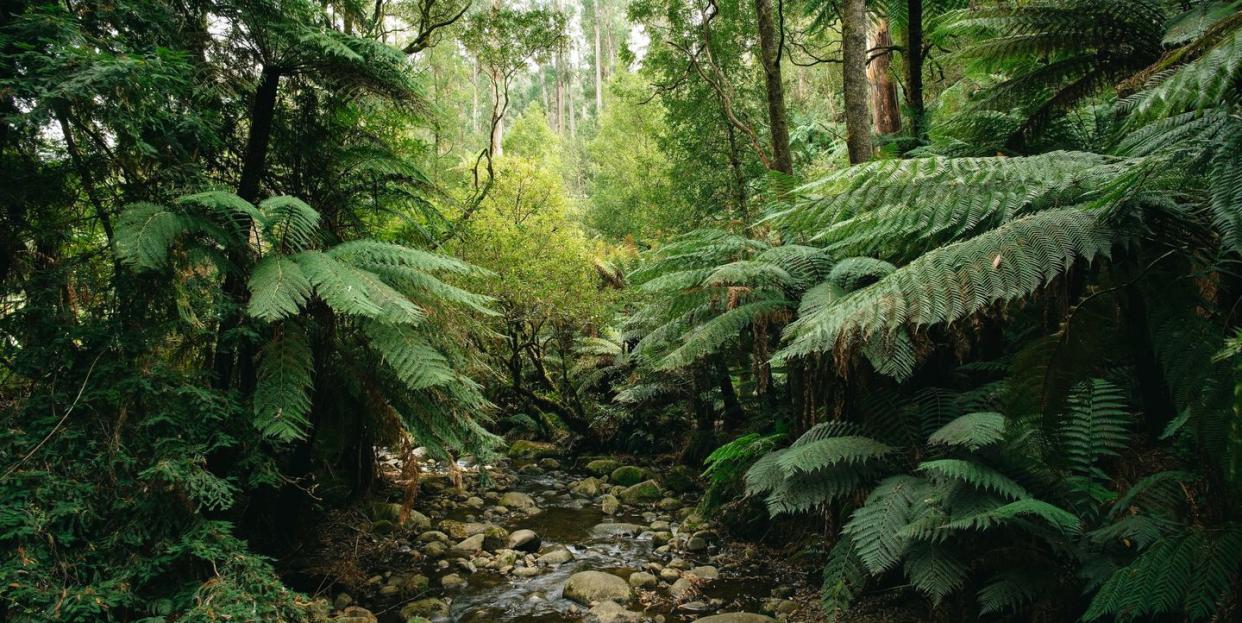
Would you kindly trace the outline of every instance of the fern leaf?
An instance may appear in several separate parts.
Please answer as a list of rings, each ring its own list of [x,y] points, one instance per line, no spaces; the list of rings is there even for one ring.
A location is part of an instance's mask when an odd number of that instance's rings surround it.
[[[928,440],[931,444],[962,447],[973,451],[1001,440],[1004,436],[1005,424],[1005,419],[1002,414],[994,412],[975,412],[963,415],[946,424],[930,436]]]
[[[419,334],[417,330],[406,325],[369,322],[365,328],[369,344],[382,357],[382,361],[393,371],[405,386],[412,390],[417,390],[451,384],[459,378],[444,356]]]
[[[918,471],[947,480],[964,482],[980,490],[997,493],[1007,498],[1016,500],[1031,497],[1026,490],[1006,476],[985,465],[960,459],[941,459],[922,463],[917,467]]]
[[[909,540],[900,531],[914,519],[916,505],[921,503],[926,483],[922,479],[907,475],[897,475],[889,478],[879,484],[869,495],[865,504],[853,513],[849,522],[844,526],[843,533],[851,539],[858,557],[872,575],[879,575],[894,567],[901,559]]]
[[[294,197],[286,196],[268,198],[259,204],[259,208],[264,225],[266,238],[281,254],[291,254],[307,249],[312,246],[318,234],[320,215],[306,203]]]
[[[313,365],[311,349],[301,328],[294,325],[285,324],[274,339],[264,346],[261,352],[253,401],[256,426],[263,435],[281,441],[289,441],[303,438],[309,423],[307,416],[311,407],[310,389],[312,385]]]
[[[778,464],[782,470],[788,474],[812,472],[838,466],[847,466],[882,458],[895,451],[893,447],[870,438],[859,436],[839,436],[814,441],[800,445],[791,446],[778,460]]]
[[[247,310],[250,316],[268,321],[274,321],[297,314],[306,303],[312,292],[311,282],[302,271],[298,263],[288,257],[276,255],[264,258],[253,268],[248,285],[251,295]]]
[[[136,268],[143,269],[155,269],[164,266],[167,262],[169,250],[175,238],[186,230],[186,224],[181,215],[157,204],[147,203],[135,203],[127,206],[118,220],[116,228],[116,251],[121,261]]]

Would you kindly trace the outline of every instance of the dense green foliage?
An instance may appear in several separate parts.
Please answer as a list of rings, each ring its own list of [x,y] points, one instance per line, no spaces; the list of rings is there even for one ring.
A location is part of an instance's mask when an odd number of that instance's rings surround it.
[[[0,10],[0,390],[0,587],[0,618],[15,621],[297,621],[327,616],[288,564],[324,513],[371,500],[380,451],[489,459],[504,442],[541,436],[568,450],[666,454],[703,472],[705,507],[744,538],[769,525],[800,525],[800,531],[765,530],[768,540],[816,562],[826,612],[837,618],[879,594],[895,595],[944,620],[1230,620],[1242,614],[1242,5],[1224,0],[871,1],[860,26],[844,2],[499,2],[247,0],[16,2]],[[849,35],[869,27],[869,118],[851,117]]]

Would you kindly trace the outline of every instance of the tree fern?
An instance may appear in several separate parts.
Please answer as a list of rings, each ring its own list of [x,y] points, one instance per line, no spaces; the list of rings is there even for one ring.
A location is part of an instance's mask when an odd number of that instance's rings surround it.
[[[697,359],[717,351],[725,342],[738,338],[741,331],[752,323],[755,319],[774,312],[789,309],[793,304],[789,301],[780,298],[747,303],[728,310],[693,328],[682,340],[680,345],[660,361],[658,367],[662,369],[670,369],[684,367],[692,363]]]
[[[1029,295],[1081,258],[1088,260],[1109,252],[1117,232],[1092,215],[1076,209],[1061,209],[1042,212],[1010,223],[968,241],[938,248],[886,277],[809,316],[797,319],[786,331],[791,342],[777,357],[787,358],[834,350],[842,340],[847,343],[870,338],[904,325],[921,326],[956,321],[993,303]]]
[[[251,295],[247,310],[250,316],[267,321],[274,321],[298,314],[312,295],[312,283],[303,272],[299,263],[288,257],[275,255],[265,258],[258,262],[251,273],[248,285]]]
[[[313,366],[311,349],[302,328],[294,324],[285,324],[275,338],[268,342],[261,351],[254,397],[255,424],[261,433],[279,441],[288,441],[304,437],[308,423],[307,419],[311,406],[310,390],[313,383]]]
[[[1148,618],[1169,613],[1184,612],[1191,621],[1210,619],[1216,615],[1233,595],[1231,588],[1236,581],[1242,554],[1242,529],[1231,525],[1217,532],[1195,527],[1161,540],[1139,555],[1132,563],[1113,572],[1095,595],[1083,617],[1086,622],[1111,616],[1124,621]]]
[[[1067,398],[1066,412],[1058,428],[1059,448],[1071,469],[1079,475],[1090,475],[1095,473],[1094,465],[1101,459],[1118,456],[1120,451],[1129,445],[1129,427],[1131,418],[1126,409],[1126,400],[1121,388],[1101,379],[1094,379],[1076,386]]]
[[[371,322],[366,324],[366,332],[370,346],[380,354],[383,362],[389,366],[403,383],[411,390],[418,390],[448,384],[456,380],[457,375],[442,354],[429,343],[415,328],[401,325],[378,322]]]
[[[884,480],[871,491],[864,505],[856,510],[842,530],[852,541],[855,553],[871,575],[879,575],[896,566],[905,553],[909,540],[901,531],[914,519],[916,507],[921,504],[926,493],[927,484],[923,479],[908,475],[897,475]]]
[[[1008,477],[985,465],[970,461],[958,459],[941,459],[921,463],[917,470],[935,478],[966,483],[979,490],[993,492],[1013,500],[1027,498],[1031,495],[1023,488]]]
[[[963,415],[944,425],[929,437],[929,443],[936,445],[961,447],[973,451],[1000,441],[1004,437],[1005,427],[1005,419],[1002,414],[994,412],[975,412]]]
[[[777,465],[787,474],[812,472],[833,467],[845,467],[882,458],[893,452],[895,448],[870,438],[859,436],[836,436],[802,443],[796,443],[786,450],[777,461]]]
[[[169,250],[176,238],[186,230],[186,223],[181,215],[163,206],[151,203],[131,203],[122,213],[116,227],[116,250],[121,260],[127,264],[140,269],[155,269],[166,265]]]

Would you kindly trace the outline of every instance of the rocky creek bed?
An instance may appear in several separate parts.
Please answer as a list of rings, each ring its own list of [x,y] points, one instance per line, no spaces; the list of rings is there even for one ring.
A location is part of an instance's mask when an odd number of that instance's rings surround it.
[[[750,545],[726,542],[711,522],[696,513],[697,485],[688,469],[625,465],[613,459],[571,461],[544,456],[557,452],[554,447],[533,444],[516,447],[515,458],[480,467],[467,460],[450,466],[413,454],[418,463],[417,496],[409,511],[399,502],[377,502],[366,512],[365,525],[353,525],[326,550],[340,553],[366,562],[336,568],[337,583],[317,586],[324,619],[337,623],[511,622],[684,623],[750,623],[822,620],[812,587],[805,586],[805,575],[772,553]],[[396,493],[411,482],[413,472],[396,457],[385,457],[386,480]],[[333,573],[321,563],[317,574]],[[341,521],[358,523],[358,513]]]

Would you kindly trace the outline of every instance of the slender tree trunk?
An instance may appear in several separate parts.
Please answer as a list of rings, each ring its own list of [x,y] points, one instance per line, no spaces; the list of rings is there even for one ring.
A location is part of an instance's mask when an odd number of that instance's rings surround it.
[[[255,203],[258,199],[269,145],[280,78],[280,71],[270,66],[264,66],[253,102],[250,117],[250,128],[237,195],[248,202]],[[222,289],[232,308],[222,317],[217,329],[213,358],[214,385],[218,389],[228,389],[231,385],[235,364],[242,367],[242,391],[247,394],[256,382],[252,352],[254,347],[246,341],[231,347],[227,345],[226,333],[240,327],[244,321],[241,302],[245,294],[246,283],[239,269],[226,273]],[[249,257],[233,257],[234,266],[243,267],[250,263]]]
[[[476,60],[473,70],[471,116],[470,115],[472,132],[477,133],[479,130],[479,84],[480,71],[479,64]]]
[[[892,40],[887,20],[877,18],[872,27],[869,48],[878,50],[868,65],[867,74],[871,88],[873,123],[876,135],[888,135],[898,133],[901,129],[901,119],[896,86],[891,76]],[[880,51],[881,47],[890,49]]]
[[[603,62],[601,50],[601,34],[600,30],[601,8],[600,0],[595,0],[594,6],[595,8],[594,22],[595,80],[595,86],[596,114],[597,120],[603,111],[602,80],[602,68]]]
[[[843,0],[842,25],[843,84],[847,141],[850,163],[854,164],[868,160],[873,156],[870,133],[871,120],[868,111],[868,85],[866,73],[867,48],[866,43],[866,21],[865,0]]]
[[[717,368],[718,382],[724,407],[725,428],[732,430],[740,426],[745,421],[745,415],[732,382],[728,367],[723,358],[717,355]]]
[[[907,0],[908,24],[906,31],[905,51],[906,83],[905,90],[906,104],[909,111],[911,133],[917,138],[923,138],[925,134],[924,120],[925,114],[923,95],[923,82],[922,78],[923,68],[923,0]]]
[[[784,25],[775,23],[773,15],[771,0],[755,0],[755,7],[758,20],[759,37],[766,85],[769,123],[772,147],[772,168],[792,176],[793,171],[780,62],[781,58],[780,30]]]
[[[568,87],[567,91],[568,105],[568,118],[569,134],[571,139],[576,137],[576,125],[577,121],[576,100],[576,82],[574,73],[570,72],[568,78]]]
[[[724,121],[728,138],[730,167],[734,180],[738,212],[744,222],[750,223],[747,201],[745,177],[742,168],[739,151],[739,147],[737,143],[734,126],[725,117]]]
[[[253,203],[258,199],[261,181],[265,171],[265,165],[271,133],[280,77],[280,71],[270,66],[265,66],[262,72],[260,83],[256,93],[251,113],[251,122],[247,148],[237,192],[242,199]]]

